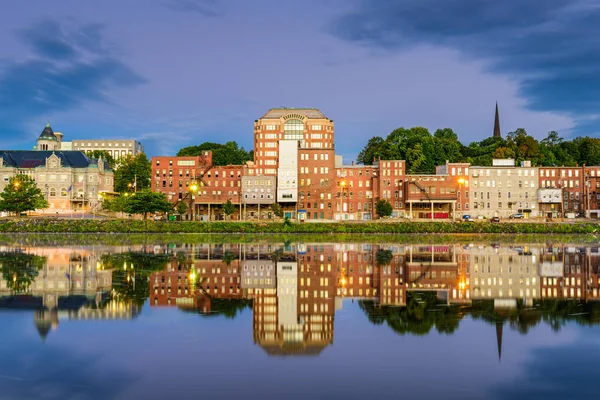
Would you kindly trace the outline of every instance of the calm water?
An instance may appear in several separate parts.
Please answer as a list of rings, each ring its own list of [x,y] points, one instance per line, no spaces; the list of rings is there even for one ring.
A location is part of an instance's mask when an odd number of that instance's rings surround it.
[[[599,254],[597,245],[555,242],[533,243],[439,243],[416,240],[411,243],[332,243],[290,242],[223,243],[184,243],[166,239],[119,246],[106,244],[53,245],[51,241],[19,237],[0,246],[0,399],[122,399],[233,398],[272,399],[390,398],[535,399],[595,398],[600,347]]]

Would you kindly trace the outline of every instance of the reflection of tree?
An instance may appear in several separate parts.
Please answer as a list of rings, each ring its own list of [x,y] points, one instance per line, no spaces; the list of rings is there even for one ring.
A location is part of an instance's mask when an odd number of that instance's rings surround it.
[[[20,252],[0,252],[0,263],[2,266],[2,275],[8,288],[15,293],[22,293],[27,292],[29,288],[36,278],[39,272],[43,267],[46,261],[46,257]]]
[[[149,295],[149,277],[151,273],[164,270],[168,262],[173,260],[170,255],[141,252],[125,252],[127,253],[109,254],[101,256],[102,263],[105,269],[113,269],[112,277],[113,287],[113,294],[126,300],[130,300],[136,305],[141,307]]]
[[[226,264],[228,266],[230,266],[232,262],[238,258],[238,255],[228,250],[226,250],[223,255],[222,260],[222,262]]]
[[[230,299],[214,298],[211,299],[211,310],[208,314],[196,309],[182,309],[182,311],[190,313],[197,313],[204,317],[224,316],[228,319],[233,319],[246,308],[252,308],[252,301],[248,299]]]
[[[461,316],[458,307],[452,306],[448,306],[438,307],[438,303],[435,292],[429,292],[419,293],[411,292],[407,294],[407,303],[406,307],[378,306],[372,301],[368,300],[363,301],[359,301],[359,306],[367,315],[370,322],[378,325],[386,322],[389,327],[397,333],[402,335],[406,334],[427,335],[435,325],[437,332],[449,334],[453,333],[458,327]]]
[[[389,250],[379,249],[376,254],[376,259],[379,266],[389,265],[392,260],[393,256],[392,252]]]

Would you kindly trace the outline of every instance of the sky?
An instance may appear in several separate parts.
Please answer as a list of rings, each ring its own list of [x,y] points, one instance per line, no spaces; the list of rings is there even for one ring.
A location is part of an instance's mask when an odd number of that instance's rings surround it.
[[[6,149],[31,149],[48,120],[55,131],[63,132],[66,139],[140,139],[148,155],[174,155],[180,148],[209,141],[223,143],[233,139],[248,150],[252,148],[253,122],[273,107],[317,107],[335,122],[336,152],[350,163],[373,135],[385,137],[397,127],[453,128],[464,145],[493,135],[495,102],[499,103],[502,134],[521,128],[540,140],[554,129],[564,137],[598,136],[598,105],[600,98],[600,3],[593,0],[553,0],[535,1],[509,0],[164,0],[29,0],[2,2],[0,18],[0,136]]]

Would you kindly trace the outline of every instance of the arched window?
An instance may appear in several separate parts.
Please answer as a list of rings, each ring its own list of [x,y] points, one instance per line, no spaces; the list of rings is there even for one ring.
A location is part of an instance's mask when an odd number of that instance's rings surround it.
[[[51,188],[49,193],[50,197],[56,197],[56,190],[55,188]]]
[[[61,191],[61,197],[66,197],[67,195],[67,190],[66,188],[62,188]]]
[[[286,121],[284,125],[284,139],[289,140],[303,140],[303,135],[304,125],[302,121],[295,119],[291,119]]]

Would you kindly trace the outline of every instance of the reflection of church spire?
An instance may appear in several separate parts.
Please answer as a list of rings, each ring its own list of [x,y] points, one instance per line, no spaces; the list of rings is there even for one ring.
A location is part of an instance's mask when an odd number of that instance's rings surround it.
[[[497,321],[496,324],[496,333],[497,343],[498,355],[499,361],[501,360],[502,346],[503,323],[503,321]]]
[[[495,118],[494,129],[493,133],[493,137],[495,137],[500,138],[501,136],[500,128],[499,115],[498,104],[496,101]]]

